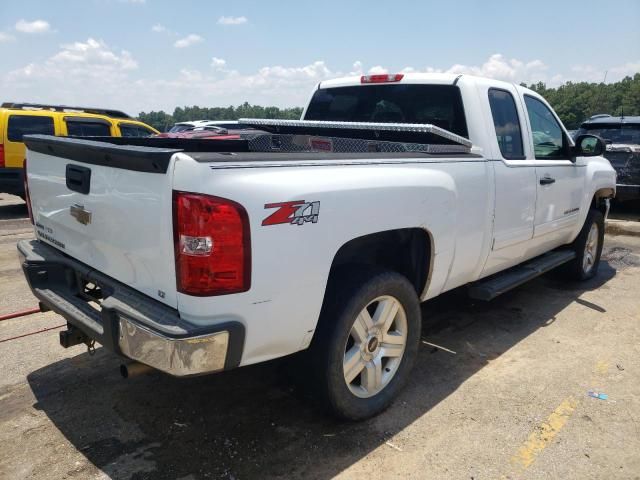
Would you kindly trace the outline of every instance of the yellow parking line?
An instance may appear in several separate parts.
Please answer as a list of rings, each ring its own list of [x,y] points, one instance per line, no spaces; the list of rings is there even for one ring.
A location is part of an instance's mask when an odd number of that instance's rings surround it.
[[[597,375],[605,375],[608,371],[609,367],[609,363],[606,361],[601,360],[596,363],[596,365],[594,369],[594,373]]]
[[[528,468],[559,432],[564,426],[575,410],[578,402],[571,396],[562,401],[546,421],[541,424],[535,431],[530,434],[528,438],[519,449],[517,453],[512,457],[511,462],[514,466],[524,469]]]

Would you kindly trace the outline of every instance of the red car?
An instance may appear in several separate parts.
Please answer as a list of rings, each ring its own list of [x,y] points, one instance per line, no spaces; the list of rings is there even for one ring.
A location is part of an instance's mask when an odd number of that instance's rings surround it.
[[[213,126],[207,126],[205,127],[197,127],[174,132],[166,132],[156,135],[157,137],[170,138],[181,138],[204,139],[227,140],[236,140],[241,138],[239,134],[235,133],[229,134],[227,129]]]

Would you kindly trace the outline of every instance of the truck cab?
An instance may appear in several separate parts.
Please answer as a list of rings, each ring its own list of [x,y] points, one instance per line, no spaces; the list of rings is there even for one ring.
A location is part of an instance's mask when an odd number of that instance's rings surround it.
[[[575,143],[550,105],[536,92],[515,84],[466,75],[444,74],[379,74],[325,81],[317,85],[302,115],[303,120],[388,122],[395,123],[427,123],[439,126],[469,139],[474,146],[473,151],[488,159],[496,185],[490,200],[494,206],[491,220],[493,228],[489,238],[470,240],[462,249],[480,253],[479,246],[487,242],[486,261],[472,272],[461,272],[461,278],[467,279],[469,275],[485,277],[573,240],[581,228],[592,198],[614,196],[609,176],[602,178],[598,172],[602,168],[609,170],[608,162],[602,158],[575,156]],[[449,279],[449,286],[459,283],[455,277]]]

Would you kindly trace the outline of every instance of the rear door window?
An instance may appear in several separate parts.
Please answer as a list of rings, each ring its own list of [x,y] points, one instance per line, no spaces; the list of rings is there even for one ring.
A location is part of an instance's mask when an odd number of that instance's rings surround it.
[[[9,141],[16,142],[22,142],[24,135],[34,134],[55,135],[54,122],[53,118],[48,116],[24,115],[10,115],[8,121],[7,136]]]
[[[514,98],[511,93],[505,90],[497,89],[490,89],[488,93],[489,102],[492,114],[497,139],[501,154],[506,159],[525,159],[520,122]]]
[[[77,119],[65,119],[67,130],[69,136],[111,136],[111,132],[110,125],[107,121],[99,119],[83,118]]]
[[[467,127],[459,88],[451,85],[382,84],[374,85],[340,87],[320,89],[315,92],[306,111],[304,120],[362,122],[431,124],[468,138]]]

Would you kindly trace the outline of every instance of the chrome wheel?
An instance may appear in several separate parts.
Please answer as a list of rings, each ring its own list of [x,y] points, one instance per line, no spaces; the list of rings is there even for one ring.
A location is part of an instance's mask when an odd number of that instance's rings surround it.
[[[599,238],[599,229],[598,225],[594,222],[591,226],[586,240],[584,253],[583,258],[583,271],[586,275],[592,270],[595,264],[595,261],[597,254]]]
[[[359,313],[352,327],[344,349],[343,371],[346,384],[352,393],[358,397],[363,398],[374,396],[387,386],[396,373],[403,357],[407,340],[407,321],[406,314],[401,304],[396,298],[389,296],[382,296],[373,300]]]

